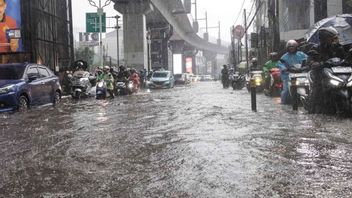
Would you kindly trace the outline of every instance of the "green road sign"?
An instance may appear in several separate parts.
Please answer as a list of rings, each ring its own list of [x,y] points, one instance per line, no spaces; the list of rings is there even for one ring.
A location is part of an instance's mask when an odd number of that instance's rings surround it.
[[[86,13],[86,32],[90,32],[92,33],[96,32],[100,32],[99,25],[99,17],[98,13]],[[102,32],[106,33],[106,13],[103,13],[102,18]]]

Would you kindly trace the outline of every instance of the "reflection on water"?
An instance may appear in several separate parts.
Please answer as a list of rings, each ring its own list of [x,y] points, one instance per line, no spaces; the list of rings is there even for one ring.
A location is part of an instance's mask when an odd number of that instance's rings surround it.
[[[258,95],[258,114],[250,111],[250,97],[247,91],[233,91],[221,89],[221,85],[216,83],[198,83],[188,87],[180,87],[170,90],[148,90],[132,96],[117,97],[113,100],[96,100],[92,98],[79,101],[72,101],[67,97],[58,108],[46,107],[33,109],[23,114],[0,114],[0,193],[6,197],[195,197],[350,197],[352,192],[351,175],[351,120],[326,116],[307,115],[304,111],[293,112],[291,107],[281,106],[279,100]]]

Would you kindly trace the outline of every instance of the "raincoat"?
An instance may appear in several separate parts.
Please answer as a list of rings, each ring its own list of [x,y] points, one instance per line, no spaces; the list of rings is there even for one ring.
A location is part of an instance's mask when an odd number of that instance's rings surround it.
[[[281,78],[283,82],[283,89],[281,95],[281,103],[284,104],[288,104],[290,100],[289,93],[289,73],[287,70],[288,68],[286,67],[292,67],[297,64],[303,64],[304,61],[306,61],[308,56],[303,52],[299,51],[297,51],[297,52],[293,54],[289,53],[284,54],[280,59],[286,62],[286,65],[285,63],[281,61],[279,62],[279,66],[281,73]]]
[[[105,80],[103,81],[105,81],[107,85],[107,89],[109,90],[113,90],[114,88],[113,84],[114,80],[113,75],[110,73],[103,73],[99,75],[98,74],[97,81]]]

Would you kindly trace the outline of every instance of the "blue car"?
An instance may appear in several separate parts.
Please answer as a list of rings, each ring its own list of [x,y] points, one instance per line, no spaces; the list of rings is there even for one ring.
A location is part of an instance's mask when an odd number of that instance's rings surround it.
[[[53,103],[54,105],[59,103],[61,99],[61,94],[62,92],[58,77],[49,69],[42,65],[27,63],[20,64],[0,64],[0,112],[6,112],[16,110],[22,111],[26,110],[32,106],[44,105],[45,104]]]

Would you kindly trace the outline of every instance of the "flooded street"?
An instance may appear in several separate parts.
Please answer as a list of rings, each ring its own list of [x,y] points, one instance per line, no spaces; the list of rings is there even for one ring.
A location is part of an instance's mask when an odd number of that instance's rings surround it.
[[[352,197],[352,119],[331,116],[309,115],[302,110],[293,113],[291,107],[281,106],[279,100],[258,95],[258,113],[251,112],[250,96],[245,89],[241,91],[223,90],[219,82],[202,82],[186,87],[179,87],[169,90],[154,90],[130,96],[118,97],[113,100],[97,101],[93,98],[75,102],[67,98],[56,108],[48,107],[36,108],[24,114],[0,114],[0,197],[171,197]]]

